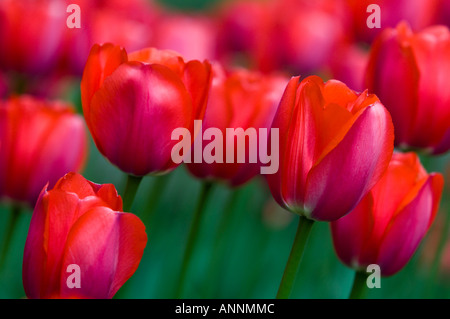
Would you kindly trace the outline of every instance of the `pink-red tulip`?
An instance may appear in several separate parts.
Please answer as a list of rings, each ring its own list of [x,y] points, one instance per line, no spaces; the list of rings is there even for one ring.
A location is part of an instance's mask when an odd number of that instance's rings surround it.
[[[259,154],[260,139],[267,141],[271,124],[285,86],[288,80],[284,76],[274,75],[264,75],[258,72],[254,72],[243,69],[237,69],[228,73],[218,64],[213,65],[213,81],[209,95],[209,100],[202,126],[203,132],[211,128],[216,128],[221,131],[223,148],[221,156],[222,162],[207,163],[204,158],[201,163],[188,163],[189,170],[197,177],[207,179],[216,179],[224,181],[231,186],[241,185],[259,173],[261,164]],[[254,141],[257,147],[253,150],[250,146],[250,137],[245,145],[239,144],[237,140],[244,136],[248,129],[255,129]],[[241,151],[246,157],[245,163],[238,163],[236,156]],[[237,132],[235,137],[227,134],[227,129],[237,129],[242,128],[242,132]],[[230,151],[235,157],[232,164],[226,161],[227,155]],[[250,151],[256,152],[257,162],[250,162]],[[267,134],[260,136],[260,129],[265,129]],[[208,145],[208,141],[204,141],[202,150]],[[203,138],[199,134],[198,138]]]
[[[434,23],[435,17],[435,12],[437,8],[438,0],[398,0],[394,1],[386,0],[345,0],[348,6],[347,11],[352,12],[353,30],[357,40],[361,40],[366,42],[371,43],[384,28],[395,27],[400,21],[405,20],[412,25],[414,30],[420,30]],[[380,28],[369,28],[367,21],[373,22],[373,16],[371,16],[374,12],[370,5],[379,5]]]
[[[34,210],[25,247],[23,263],[23,282],[26,294],[30,298],[112,298],[117,291],[133,274],[138,267],[147,241],[145,227],[139,218],[132,214],[122,212],[122,200],[112,184],[98,185],[86,180],[80,174],[70,173],[59,180],[52,190],[43,189]],[[78,267],[78,274],[74,266]]]
[[[355,44],[349,45],[344,43],[340,48],[335,51],[329,62],[331,71],[333,78],[343,82],[351,89],[360,92],[364,91],[365,87],[364,82],[365,73],[369,56],[369,51]]]
[[[432,27],[414,35],[406,23],[401,23],[394,29],[387,29],[382,32],[375,42],[371,52],[366,76],[367,86],[369,90],[376,94],[391,113],[395,128],[395,142],[397,146],[404,148],[422,149],[428,152],[436,154],[443,153],[450,149],[450,92],[449,88],[450,76],[450,30],[443,26]]]
[[[216,47],[217,27],[215,21],[205,16],[194,16],[178,14],[167,14],[159,17],[158,21],[153,28],[153,33],[152,46],[163,49],[173,50],[181,54],[186,60],[197,59],[205,59],[212,60],[216,58]]]
[[[81,169],[87,154],[87,131],[82,117],[74,113],[72,107],[63,102],[42,100],[26,96],[13,97],[6,101],[0,103],[0,197],[7,197],[15,201],[26,201],[33,207],[40,192],[47,182],[52,187],[60,177],[71,171],[77,171]]]
[[[160,12],[150,0],[131,0],[127,1],[113,0],[106,1],[102,0],[64,0],[67,6],[74,3],[80,7],[80,13],[81,27],[69,29],[65,26],[64,41],[64,60],[61,66],[77,74],[81,75],[91,48],[94,44],[110,42],[126,48],[130,51],[133,51],[150,46],[154,35],[154,30],[156,19]]]
[[[94,45],[86,64],[81,84],[81,91],[84,116],[99,151],[108,159],[126,173],[141,176],[151,173],[160,173],[173,169],[176,165],[171,158],[172,147],[178,142],[171,140],[171,132],[177,128],[186,128],[193,132],[195,119],[201,120],[204,115],[211,78],[211,67],[208,61],[200,62],[196,60],[185,62],[182,57],[172,51],[161,51],[151,48],[128,54],[123,48],[109,44]]]
[[[63,34],[66,29],[66,17],[67,19],[66,7],[62,1],[46,0],[24,0],[20,1],[12,0],[2,0],[0,4],[0,68],[22,72],[35,73],[47,73],[55,67],[61,52]]]
[[[369,95],[366,91],[360,94],[351,90],[342,82],[331,80],[325,83],[318,76],[310,76],[300,82],[299,76],[292,78],[286,88],[272,126],[279,129],[280,141],[279,154],[280,170],[275,174],[266,176],[273,196],[280,205],[290,211],[314,220],[329,221],[335,220],[350,212],[375,184],[388,166],[393,150],[393,126],[389,114],[375,95]]]
[[[395,153],[384,175],[380,180],[351,213],[331,224],[334,246],[339,258],[347,265],[358,270],[365,270],[369,264],[379,264],[382,275],[387,276],[392,275],[402,269],[411,257],[429,228],[437,212],[444,182],[442,175],[434,173],[428,174],[420,163],[418,156],[414,153]]]

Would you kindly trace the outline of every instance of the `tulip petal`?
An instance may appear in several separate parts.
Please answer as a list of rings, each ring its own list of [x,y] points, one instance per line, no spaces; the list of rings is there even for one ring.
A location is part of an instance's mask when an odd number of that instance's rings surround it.
[[[421,240],[424,236],[435,216],[442,191],[443,185],[443,177],[439,174],[430,174],[430,176],[416,196],[392,221],[381,244],[377,261],[380,266],[382,274],[386,276],[392,275],[399,271],[409,260],[418,246]]]
[[[178,141],[171,140],[171,134],[174,129],[182,127],[189,128],[192,124],[193,109],[189,95],[179,77],[169,69],[161,65],[146,65],[136,62],[128,62],[118,67],[114,74],[106,78],[102,86],[95,94],[91,103],[91,113],[86,115],[90,117],[94,139],[98,148],[103,155],[125,172],[136,175],[145,175],[151,172],[162,171],[176,167],[171,158],[171,149]]]
[[[369,238],[375,221],[373,217],[373,213],[374,199],[370,193],[364,197],[356,208],[351,212],[345,216],[331,223],[330,222],[331,227],[334,247],[340,260],[344,263],[353,268],[360,269],[358,268],[365,263],[360,261],[360,257],[364,252],[364,245]]]
[[[147,240],[147,236],[145,232],[145,227],[138,217],[132,214],[115,212],[105,207],[97,207],[84,214],[73,226],[68,237],[64,254],[61,276],[61,297],[66,298],[72,297],[95,298],[112,298],[119,288],[130,278],[137,268],[142,257]],[[67,278],[71,274],[65,271],[70,264],[75,264],[80,267],[81,275],[81,288],[69,288],[67,284]]]
[[[395,141],[398,146],[407,143],[409,137],[413,129],[414,119],[417,109],[419,78],[419,72],[414,54],[411,46],[402,43],[403,39],[406,39],[412,36],[411,30],[405,25],[400,25],[397,30],[388,29],[374,42],[370,56],[366,76],[367,86],[369,90],[377,95],[389,111],[395,124]],[[395,91],[391,90],[395,87]]]
[[[41,293],[44,289],[45,282],[43,274],[45,273],[46,264],[46,252],[44,248],[44,234],[47,217],[46,202],[44,205],[43,198],[47,193],[47,185],[42,191],[37,201],[31,220],[29,231],[26,242],[25,247],[23,261],[22,272],[23,284],[25,292],[28,298],[36,299],[41,297]]]
[[[91,108],[91,100],[95,93],[101,86],[105,78],[112,74],[116,70],[119,65],[128,61],[127,55],[126,51],[122,48],[109,43],[108,43],[101,46],[97,44],[93,46],[88,57],[81,81],[81,91],[83,111],[85,115],[86,121],[89,128],[91,127],[90,119],[89,116]]]
[[[343,139],[334,149],[312,168],[308,175],[306,185],[305,204],[306,210],[310,212],[313,219],[330,221],[335,220],[350,212],[381,177],[388,165],[393,151],[393,126],[389,115],[381,103],[376,103],[364,109]]]

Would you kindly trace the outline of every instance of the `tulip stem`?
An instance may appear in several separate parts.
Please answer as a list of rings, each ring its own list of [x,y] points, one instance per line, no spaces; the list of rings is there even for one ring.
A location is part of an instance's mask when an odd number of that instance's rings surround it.
[[[123,197],[123,208],[124,212],[130,212],[136,195],[140,184],[143,178],[144,177],[140,176],[127,175],[127,180],[125,189]]]
[[[188,236],[187,242],[184,253],[182,263],[178,284],[176,292],[176,298],[180,299],[183,293],[187,272],[191,258],[193,252],[198,238],[201,220],[205,209],[205,205],[208,197],[210,193],[212,186],[211,182],[204,182],[201,187],[200,196],[196,207]]]
[[[302,216],[300,216],[297,230],[292,248],[285,269],[278,291],[276,298],[279,299],[287,299],[290,297],[292,290],[298,271],[299,267],[306,244],[312,227],[315,222]]]
[[[162,193],[166,186],[169,180],[169,175],[164,175],[162,176],[158,176],[154,177],[154,183],[150,191],[149,197],[142,216],[142,220],[146,225],[150,223],[154,212]]]
[[[367,282],[367,274],[362,271],[356,271],[351,292],[349,298],[350,299],[363,299],[367,291],[366,287],[367,285],[366,280]]]
[[[6,259],[16,226],[20,215],[21,209],[18,205],[13,205],[11,209],[11,216],[9,221],[9,225],[7,226],[5,238],[4,236],[3,241],[3,247],[0,259],[0,270],[1,268],[2,270],[6,263]]]

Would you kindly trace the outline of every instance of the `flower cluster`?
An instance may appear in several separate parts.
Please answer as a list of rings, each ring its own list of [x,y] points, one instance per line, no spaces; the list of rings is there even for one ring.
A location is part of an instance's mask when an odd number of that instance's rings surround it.
[[[213,185],[223,184],[232,192],[259,177],[258,191],[271,197],[299,220],[298,230],[276,297],[290,298],[310,229],[315,222],[329,222],[335,251],[341,261],[361,275],[369,265],[378,264],[382,276],[390,276],[401,270],[412,257],[437,216],[445,182],[435,165],[425,165],[450,150],[450,7],[445,0],[401,0],[397,1],[327,0],[253,0],[217,1],[203,13],[176,12],[148,0],[118,1],[66,0],[0,1],[0,200],[13,208],[13,221],[18,208],[33,210],[24,252],[22,274],[24,291],[28,298],[111,298],[137,270],[147,245],[150,208],[133,205],[141,180],[148,175],[160,180],[184,163],[191,177],[203,185],[187,239],[175,296],[183,297],[206,203]],[[88,158],[89,145],[98,159],[102,157],[126,175],[127,183],[120,197],[109,176],[94,174],[100,164]],[[153,205],[159,199],[163,185],[151,199]],[[85,178],[106,180],[105,185],[92,182]],[[6,235],[4,249],[7,253],[11,238]],[[357,294],[356,280],[351,296]]]

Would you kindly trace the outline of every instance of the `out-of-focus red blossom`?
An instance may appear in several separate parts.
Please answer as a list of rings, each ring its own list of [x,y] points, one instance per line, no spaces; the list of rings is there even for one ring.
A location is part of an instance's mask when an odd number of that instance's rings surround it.
[[[81,116],[75,114],[71,106],[63,102],[42,100],[26,96],[13,97],[6,101],[0,103],[0,197],[6,197],[16,201],[24,201],[33,206],[44,185],[48,182],[52,187],[60,177],[70,171],[77,171],[81,169],[87,154],[87,134],[83,119]]]
[[[218,42],[218,52],[224,52],[229,54],[236,51],[247,53],[250,67],[266,72],[282,68],[290,68],[298,72],[310,72],[320,68],[328,61],[337,45],[346,38],[346,34],[349,27],[348,19],[343,1],[328,0],[314,1],[275,0],[263,1],[248,0],[246,1],[235,1],[225,5],[221,10],[221,23]]]
[[[389,27],[395,27],[400,21],[405,20],[411,25],[414,30],[420,30],[431,25],[435,22],[435,13],[438,0],[398,0],[394,1],[388,0],[345,0],[349,6],[347,10],[352,13],[353,27],[353,31],[357,40],[371,43],[382,30]],[[372,4],[377,4],[380,8],[381,28],[369,28],[366,21],[373,11],[367,12],[367,7]]]
[[[197,60],[185,62],[181,56],[172,51],[149,48],[129,54],[123,48],[109,44],[93,46],[85,67],[81,84],[81,92],[84,115],[94,140],[100,152],[123,171],[130,174],[141,176],[151,173],[162,173],[177,167],[171,157],[171,149],[178,142],[171,139],[171,133],[176,128],[187,128],[194,134],[194,120],[203,120],[211,78],[211,66],[208,61],[201,62]]]
[[[237,69],[228,73],[218,64],[213,64],[213,81],[209,95],[209,99],[202,127],[203,132],[210,128],[217,128],[221,130],[223,138],[223,163],[206,163],[204,158],[202,163],[191,163],[187,165],[190,171],[199,178],[223,180],[231,186],[237,186],[246,182],[259,173],[261,163],[258,156],[258,163],[251,163],[249,159],[249,152],[251,152],[248,140],[243,146],[237,142],[245,135],[245,131],[250,128],[255,128],[258,146],[256,150],[258,155],[260,139],[268,137],[271,124],[284,89],[288,80],[280,75],[264,75],[258,72],[254,72],[243,69]],[[226,128],[242,128],[242,132],[236,131],[236,137],[227,138]],[[239,148],[245,152],[246,159],[244,164],[236,161]],[[226,154],[231,152],[234,154],[235,159],[234,163],[226,163]],[[259,134],[259,128],[266,128],[268,134],[264,137]],[[203,142],[203,150],[208,143],[208,142]],[[203,138],[199,134],[198,138]]]
[[[54,68],[61,52],[63,32],[66,27],[66,8],[62,1],[54,0],[25,0],[21,1],[11,0],[2,0],[0,4],[0,68],[22,72],[35,73],[46,73]]]
[[[444,24],[448,27],[450,27],[450,2],[447,0],[438,0],[438,4],[436,12],[436,24]]]
[[[394,29],[390,28],[383,31],[374,43],[371,52],[366,77],[367,87],[381,99],[386,107],[391,113],[395,127],[395,142],[397,146],[404,148],[419,148],[434,154],[443,153],[450,149],[450,92],[449,88],[450,76],[450,30],[443,26],[430,27],[416,34],[412,32],[406,23],[401,23]]]
[[[177,14],[166,14],[159,17],[153,29],[153,33],[152,46],[161,49],[166,49],[173,50],[181,54],[186,60],[199,59],[205,59],[212,60],[216,59],[216,52],[217,30],[216,22],[206,16],[196,16]]]
[[[144,0],[132,0],[128,1],[112,0],[108,1],[102,0],[95,1],[89,0],[65,0],[66,6],[70,4],[76,4],[80,6],[81,16],[81,28],[65,29],[65,58],[62,64],[65,67],[69,66],[71,71],[81,75],[85,63],[93,44],[111,42],[126,48],[130,51],[133,51],[150,46],[153,38],[153,30],[160,10],[154,5],[152,1]]]
[[[274,37],[280,39],[281,51],[280,49],[281,60],[284,64],[289,66],[298,73],[309,73],[322,68],[326,65],[335,52],[341,42],[345,41],[349,32],[349,18],[342,0],[321,0],[317,1],[301,0],[282,0],[276,2],[275,13],[268,13],[274,15],[277,19],[275,27],[278,31],[273,33]],[[270,41],[269,45],[274,45]]]
[[[278,128],[280,137],[279,160],[280,169],[276,174],[266,175],[272,195],[279,204],[288,210],[314,220],[329,221],[335,220],[349,213],[376,183],[387,167],[393,151],[393,125],[389,114],[375,95],[365,92],[358,94],[351,90],[342,82],[331,80],[325,83],[318,76],[310,76],[300,82],[299,76],[292,78],[287,86],[274,119],[272,128]]]
[[[330,60],[329,66],[332,74],[332,78],[336,79],[345,83],[350,88],[356,91],[361,92],[365,89],[364,78],[369,57],[369,51],[357,45],[343,45],[338,49],[337,49]]]
[[[133,274],[138,267],[147,241],[145,226],[136,215],[122,212],[122,200],[112,184],[97,185],[87,180],[79,174],[69,173],[59,180],[53,189],[48,192],[46,186],[40,195],[33,214],[25,247],[23,263],[23,282],[26,294],[30,298],[112,298],[117,291]],[[74,271],[68,271],[68,265],[78,265],[80,272],[80,287],[69,287],[68,282],[74,283],[69,277]]]
[[[221,22],[218,28],[217,50],[224,64],[233,64],[237,52],[244,54],[249,68],[255,68],[263,72],[269,72],[279,68],[279,36],[274,28],[276,19],[275,6],[275,2],[271,0],[266,1],[254,0],[237,1],[225,2],[224,6],[220,8],[218,18]]]
[[[415,153],[395,153],[387,170],[381,179],[351,213],[331,224],[334,246],[339,258],[347,265],[358,270],[365,270],[369,264],[379,264],[382,276],[390,276],[402,269],[411,257],[432,223],[437,212],[444,182],[442,175],[435,173],[428,174],[422,166],[418,157]]]

